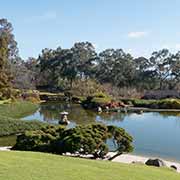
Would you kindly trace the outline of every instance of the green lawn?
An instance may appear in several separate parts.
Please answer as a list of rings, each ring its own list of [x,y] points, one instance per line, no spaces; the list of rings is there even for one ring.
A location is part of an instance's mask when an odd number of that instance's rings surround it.
[[[38,104],[36,104],[26,101],[17,101],[17,102],[6,104],[0,104],[0,114],[1,116],[5,116],[13,118],[20,118],[24,116],[28,115],[36,111],[38,107]]]
[[[56,155],[28,152],[14,152],[0,152],[0,180],[180,180],[180,174],[176,173],[171,170],[163,168],[159,168],[149,167],[142,165],[137,165],[131,164],[131,165],[112,162],[88,160],[68,157],[64,157]]]
[[[40,129],[43,125],[44,127],[44,123],[37,121],[28,121],[20,120],[20,118],[21,118],[30,114],[31,114],[36,111],[39,106],[36,104],[30,102],[24,101],[20,101],[16,102],[7,104],[0,104],[0,136],[4,136],[11,135],[23,132],[26,130],[33,130]]]

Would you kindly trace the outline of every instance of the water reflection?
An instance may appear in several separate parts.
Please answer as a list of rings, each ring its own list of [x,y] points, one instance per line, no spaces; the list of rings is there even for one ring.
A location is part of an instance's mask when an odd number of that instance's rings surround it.
[[[96,120],[97,122],[101,122],[105,123],[106,121],[106,123],[110,122],[115,123],[118,121],[118,122],[122,122],[126,116],[129,116],[129,114],[121,113],[114,112],[110,113],[102,113],[96,116]]]
[[[180,112],[161,112],[158,114],[160,114],[164,117],[174,116],[179,117],[180,117]]]
[[[77,104],[55,103],[45,103],[40,106],[39,112],[41,116],[42,116],[44,121],[49,122],[57,122],[60,120],[61,116],[60,117],[60,112],[65,111],[69,112],[68,119],[72,122],[76,122],[74,123],[81,124],[95,122],[96,116],[96,114],[95,113],[91,111],[87,111],[82,108],[81,107],[81,106]]]
[[[55,102],[57,103],[45,103],[41,104],[39,109],[38,110],[38,111],[31,115],[24,118],[27,120],[38,119],[36,120],[44,121],[50,123],[59,123],[57,122],[61,119],[60,112],[65,111],[69,112],[68,119],[74,124],[85,124],[92,123],[96,121],[101,121],[101,119],[109,121],[123,121],[125,114],[117,113],[108,113],[104,112],[100,114],[97,113],[90,110],[86,110],[81,107],[81,106],[77,104],[59,103]]]

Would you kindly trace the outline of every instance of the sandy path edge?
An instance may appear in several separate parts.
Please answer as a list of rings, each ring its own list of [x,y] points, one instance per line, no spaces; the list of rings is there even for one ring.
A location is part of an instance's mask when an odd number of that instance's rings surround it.
[[[133,161],[136,162],[140,162],[144,163],[149,159],[156,159],[157,157],[146,157],[137,155],[127,154],[123,154],[119,156],[112,160],[114,162],[128,163],[129,164],[133,162]],[[168,161],[158,157],[158,160],[159,159],[163,160],[166,164],[168,168],[169,167],[172,165],[176,166],[177,168],[177,172],[180,172],[180,163],[171,161]],[[108,154],[109,156],[113,156],[115,153],[113,152],[109,152]]]
[[[5,147],[0,147],[0,151],[11,151],[9,150],[13,147],[11,146],[3,146]]]

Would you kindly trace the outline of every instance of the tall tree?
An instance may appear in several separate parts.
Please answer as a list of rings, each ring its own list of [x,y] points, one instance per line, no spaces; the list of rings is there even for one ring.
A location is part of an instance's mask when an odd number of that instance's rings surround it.
[[[151,67],[154,71],[156,74],[159,81],[159,89],[163,89],[166,83],[165,83],[167,79],[171,76],[171,71],[172,73],[171,68],[172,67],[171,65],[173,62],[172,54],[166,49],[162,49],[164,50],[161,50],[157,52],[153,52],[151,57],[150,59]]]
[[[180,89],[180,51],[178,52],[174,55],[172,57],[173,59],[171,65],[171,77],[170,81],[171,79],[170,87],[168,88],[173,89],[175,88]],[[179,84],[179,88],[178,86]]]
[[[136,73],[135,80],[136,78],[135,83],[137,88],[138,86],[138,89],[152,89],[156,88],[157,82],[156,72],[150,67],[152,67],[152,63],[151,65],[150,60],[144,57],[137,57],[139,58],[135,58],[134,60],[136,67]]]
[[[133,84],[135,72],[135,64],[131,55],[127,53],[126,53],[121,49],[113,50],[115,49],[107,49],[99,54],[99,58],[97,70],[97,75],[98,79],[102,82],[108,82],[113,83],[113,85],[120,87],[126,86],[130,86]]]
[[[40,74],[39,72],[38,85],[41,86],[53,86],[54,84],[54,70],[52,66],[53,59],[55,58],[56,52],[57,51],[50,49],[47,48],[43,49],[41,54],[39,56],[37,60],[37,65],[39,68]]]
[[[94,67],[94,63],[97,58],[97,54],[93,45],[89,42],[77,42],[79,43],[75,43],[73,47],[71,48],[73,55],[73,60],[75,63],[77,67],[77,72],[80,76],[81,78],[91,76],[92,74],[93,69],[92,68]]]
[[[16,58],[18,53],[17,44],[15,40],[14,41],[14,36],[12,33],[13,29],[11,23],[6,20],[8,19],[0,19],[0,90],[1,94],[0,96],[3,97],[9,98],[11,96],[10,93],[9,89],[11,84],[11,81],[12,77],[10,73],[10,62],[16,61],[15,60]]]
[[[39,57],[39,64],[41,68],[41,72],[45,74],[43,75],[46,76],[45,80],[49,79],[48,83],[49,82],[51,82],[51,86],[56,85],[54,86],[58,86],[61,79],[67,79],[70,84],[70,88],[72,88],[73,82],[76,78],[83,78],[88,77],[92,75],[92,69],[94,65],[93,62],[95,61],[96,57],[96,53],[94,48],[92,44],[88,42],[78,42],[80,43],[75,43],[73,47],[70,49],[64,49],[58,48],[55,50],[51,50],[47,49],[43,50],[41,55]],[[48,73],[51,76],[47,77]]]
[[[11,66],[11,71],[13,75],[13,79],[12,84],[14,88],[23,89],[36,89],[37,80],[37,76],[39,76],[39,69],[37,67],[37,60],[34,58],[29,58],[25,61],[21,60],[23,59],[16,60],[16,63],[13,63]]]

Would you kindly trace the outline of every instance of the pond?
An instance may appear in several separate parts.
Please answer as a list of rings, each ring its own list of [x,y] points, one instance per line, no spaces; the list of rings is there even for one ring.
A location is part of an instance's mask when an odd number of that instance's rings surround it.
[[[52,103],[42,103],[38,111],[31,115],[23,118],[26,120],[32,120],[36,119],[38,120],[56,124],[60,119],[60,112],[65,111],[70,112],[68,117],[71,122],[68,126],[71,127],[75,126],[77,124],[86,124],[95,122],[99,122],[104,123],[108,125],[114,125],[123,128],[134,137],[134,146],[135,148],[134,153],[139,155],[154,156],[163,157],[161,158],[176,160],[180,161],[180,114],[176,113],[154,113],[152,112],[140,114],[132,113],[133,114],[113,113],[105,113],[99,114],[95,112],[83,109],[80,105],[76,104]]]

